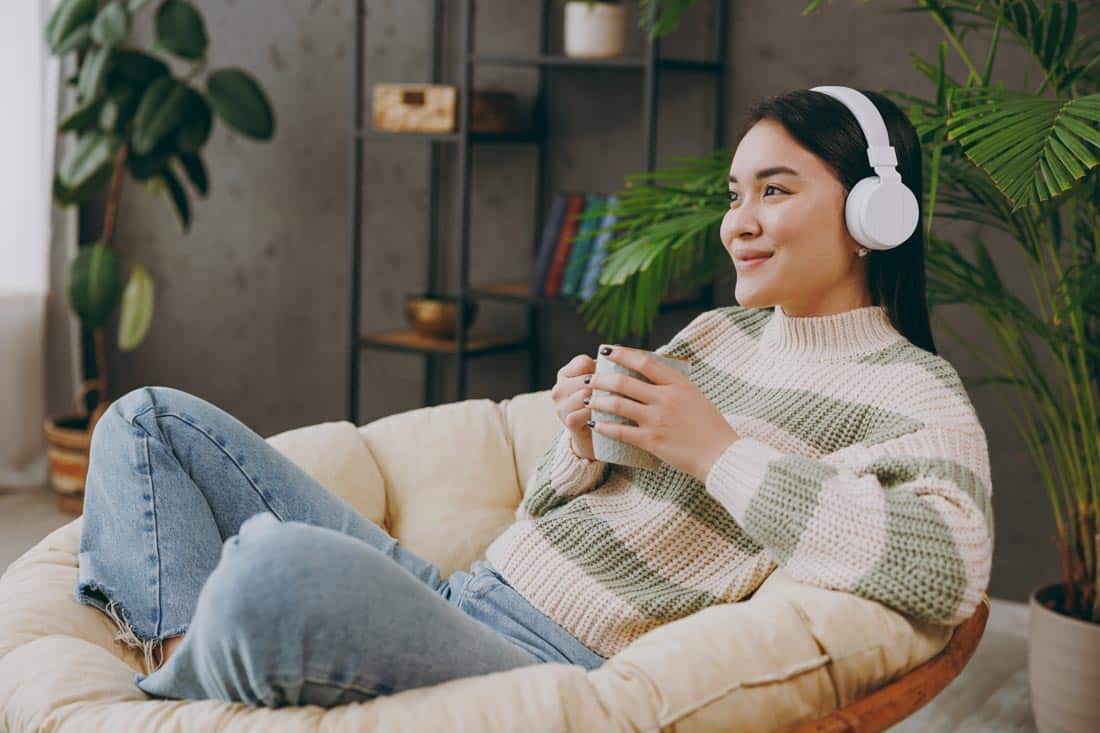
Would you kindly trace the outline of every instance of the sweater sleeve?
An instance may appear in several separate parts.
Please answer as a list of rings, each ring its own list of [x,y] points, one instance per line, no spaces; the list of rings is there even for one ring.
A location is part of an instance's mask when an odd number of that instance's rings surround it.
[[[791,576],[801,581],[878,601],[910,617],[955,626],[972,615],[987,588],[991,569],[994,532],[988,450],[984,430],[976,421],[973,425],[928,426],[874,445],[857,443],[820,458],[786,453],[748,436],[732,443],[714,464],[705,481],[706,490]]]
[[[539,517],[578,496],[593,490],[607,479],[609,463],[603,461],[586,459],[574,453],[569,432],[563,425],[554,440],[537,462],[528,481],[528,489],[515,514],[516,519],[530,519]]]

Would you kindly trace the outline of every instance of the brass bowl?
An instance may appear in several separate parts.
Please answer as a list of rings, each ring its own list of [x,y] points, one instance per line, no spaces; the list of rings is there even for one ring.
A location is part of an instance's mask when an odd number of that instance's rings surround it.
[[[432,338],[455,338],[457,330],[458,296],[413,294],[406,297],[405,306],[406,317],[413,330],[421,336]],[[463,321],[467,334],[477,314],[477,301],[468,300],[465,304]]]

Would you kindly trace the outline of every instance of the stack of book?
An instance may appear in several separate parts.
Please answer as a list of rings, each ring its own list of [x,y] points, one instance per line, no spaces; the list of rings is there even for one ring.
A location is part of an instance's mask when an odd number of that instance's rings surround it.
[[[552,298],[589,300],[598,288],[598,280],[608,253],[607,244],[613,234],[611,230],[616,218],[610,211],[616,200],[615,196],[593,193],[557,192],[554,196],[544,225],[539,248],[536,253],[530,280],[531,294]]]

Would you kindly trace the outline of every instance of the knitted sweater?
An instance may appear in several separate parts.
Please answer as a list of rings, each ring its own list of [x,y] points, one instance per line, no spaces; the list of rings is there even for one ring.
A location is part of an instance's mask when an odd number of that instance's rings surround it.
[[[985,434],[957,372],[948,361],[912,344],[892,326],[884,308],[874,305],[827,316],[789,317],[781,309],[719,307],[699,315],[657,352],[691,359],[691,378],[740,435],[715,462],[704,483],[666,463],[651,471],[577,457],[564,427],[537,462],[512,525],[491,542],[485,557],[523,597],[595,652],[608,658],[649,630],[718,603],[736,602],[750,595],[778,565],[796,580],[878,601],[910,617],[954,626],[973,613],[989,583],[993,541],[990,468]]]

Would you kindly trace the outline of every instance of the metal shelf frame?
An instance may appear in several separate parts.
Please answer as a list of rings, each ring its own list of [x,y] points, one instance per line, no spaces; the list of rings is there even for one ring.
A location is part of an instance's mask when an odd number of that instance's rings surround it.
[[[718,14],[714,30],[715,59],[709,62],[659,57],[659,41],[646,38],[643,55],[608,59],[577,59],[551,53],[548,44],[549,14],[554,0],[541,0],[538,55],[476,54],[474,47],[476,0],[461,0],[460,71],[457,82],[459,111],[457,131],[439,134],[392,133],[373,130],[364,126],[364,26],[366,0],[353,0],[355,11],[350,172],[351,209],[350,236],[352,266],[348,406],[348,420],[359,425],[360,365],[364,348],[419,353],[427,357],[422,405],[439,404],[434,390],[440,358],[457,358],[457,385],[454,401],[466,400],[466,360],[525,349],[529,354],[529,390],[537,391],[540,356],[539,310],[544,307],[580,305],[577,301],[534,296],[506,283],[469,285],[471,144],[533,144],[537,146],[532,246],[532,262],[541,239],[546,169],[546,98],[551,75],[555,70],[615,69],[642,72],[643,165],[646,172],[655,170],[658,82],[661,72],[697,74],[714,80],[713,147],[722,145],[722,116],[726,76],[725,37],[728,9],[726,0],[714,0]],[[361,317],[363,214],[363,144],[374,140],[430,142],[427,292],[441,294],[435,271],[439,259],[438,216],[439,144],[456,144],[458,239],[460,258],[460,287],[457,296],[460,313],[467,302],[485,299],[527,305],[527,338],[518,340],[491,336],[471,337],[460,318],[455,339],[423,345],[400,330],[363,334]],[[523,66],[537,69],[539,77],[532,130],[515,133],[482,133],[471,131],[471,100],[474,70],[479,66]],[[431,78],[433,85],[441,79],[443,0],[433,0],[433,49]],[[714,285],[699,299],[675,299],[661,305],[660,312],[699,307],[714,308]],[[650,349],[650,333],[635,345]]]

